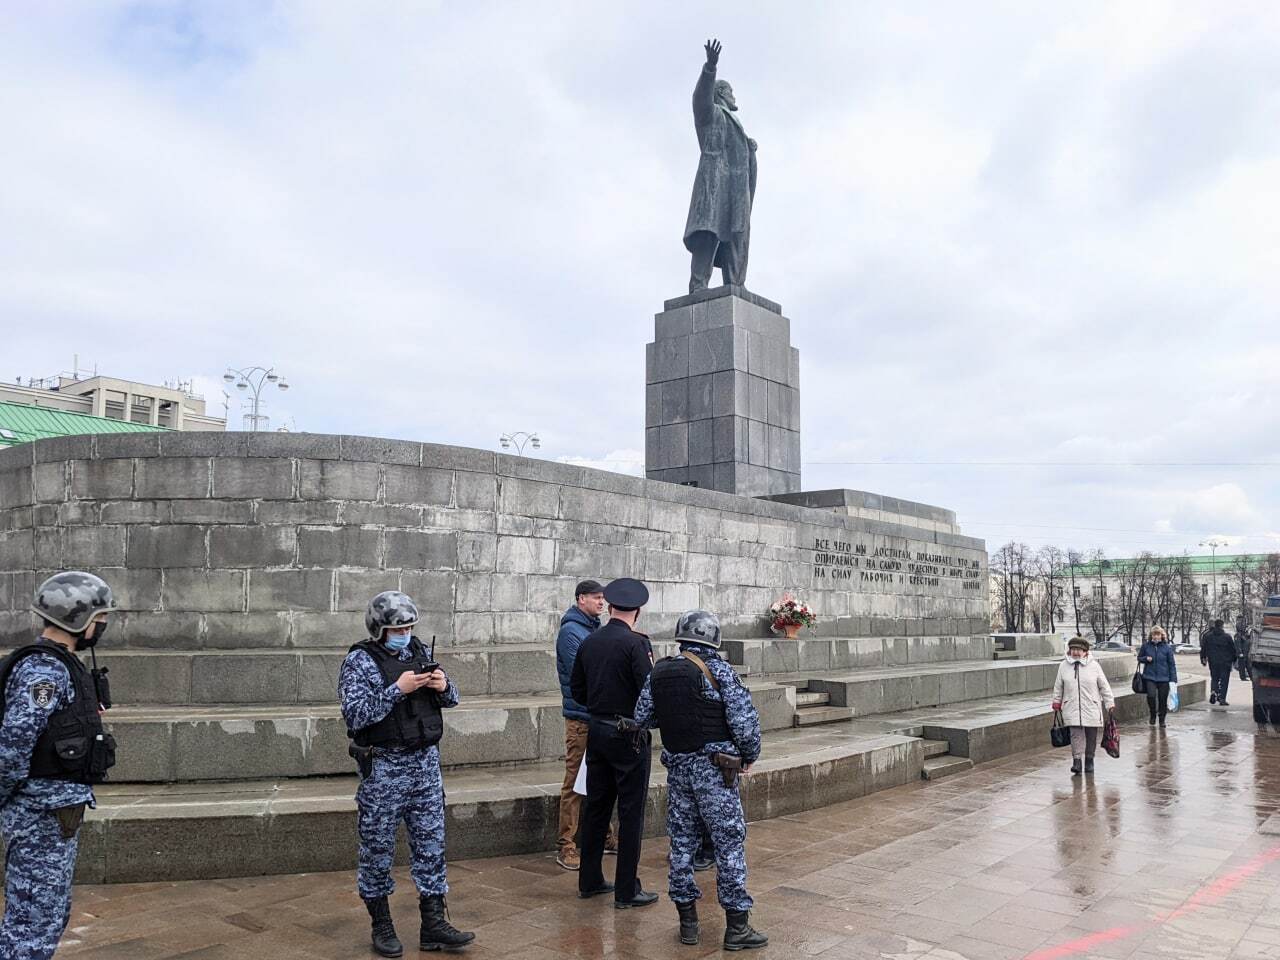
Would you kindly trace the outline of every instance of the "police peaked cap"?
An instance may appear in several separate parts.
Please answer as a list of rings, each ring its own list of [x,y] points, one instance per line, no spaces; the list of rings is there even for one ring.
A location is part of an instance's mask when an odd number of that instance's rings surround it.
[[[604,597],[607,603],[616,608],[627,610],[632,609],[638,609],[644,606],[649,600],[649,592],[646,586],[639,580],[624,577],[613,580],[604,589]]]

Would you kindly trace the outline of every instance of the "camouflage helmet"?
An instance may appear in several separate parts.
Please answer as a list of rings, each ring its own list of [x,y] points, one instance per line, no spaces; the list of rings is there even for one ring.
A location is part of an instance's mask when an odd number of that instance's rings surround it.
[[[110,587],[104,580],[93,574],[77,571],[68,571],[54,575],[42,583],[35,592],[31,610],[44,620],[72,634],[79,634],[86,631],[95,614],[112,611],[116,606]]]
[[[419,618],[418,608],[410,597],[398,591],[385,591],[375,596],[370,602],[366,612],[365,625],[372,639],[381,640],[386,629],[417,625]]]
[[[720,623],[717,616],[706,610],[696,609],[683,613],[678,620],[674,636],[677,641],[697,643],[719,650],[721,643],[721,632]]]

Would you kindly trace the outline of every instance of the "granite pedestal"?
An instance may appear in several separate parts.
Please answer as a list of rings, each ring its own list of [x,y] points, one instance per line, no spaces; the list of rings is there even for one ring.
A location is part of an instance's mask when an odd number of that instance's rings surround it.
[[[790,345],[790,323],[777,304],[737,286],[722,286],[664,302],[665,310],[655,316],[655,341],[647,346],[646,405],[646,471],[649,478],[750,496],[793,493],[800,490],[800,420],[798,351]]]

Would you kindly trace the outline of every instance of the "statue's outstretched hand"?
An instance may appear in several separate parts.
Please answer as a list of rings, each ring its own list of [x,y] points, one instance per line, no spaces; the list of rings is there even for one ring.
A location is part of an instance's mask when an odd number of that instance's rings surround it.
[[[717,65],[721,50],[721,45],[718,40],[713,39],[706,41],[705,47],[707,64],[713,68]]]

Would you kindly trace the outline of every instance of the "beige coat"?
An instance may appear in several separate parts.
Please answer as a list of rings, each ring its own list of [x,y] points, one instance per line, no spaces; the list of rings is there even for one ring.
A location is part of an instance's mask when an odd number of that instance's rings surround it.
[[[1105,712],[1115,706],[1115,700],[1113,692],[1101,666],[1095,659],[1088,655],[1077,661],[1068,655],[1060,666],[1053,690],[1053,702],[1062,704],[1062,712],[1065,723],[1069,726],[1100,727],[1104,724]]]

